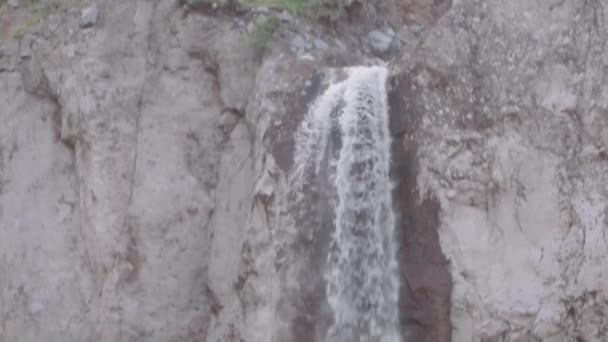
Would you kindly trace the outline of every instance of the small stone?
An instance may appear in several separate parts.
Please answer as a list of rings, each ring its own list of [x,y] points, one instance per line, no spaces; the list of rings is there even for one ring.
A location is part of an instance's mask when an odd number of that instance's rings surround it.
[[[17,0],[9,0],[8,3],[8,4],[11,8],[15,8],[19,7],[19,1]]]
[[[302,37],[298,35],[294,37],[291,41],[291,48],[293,52],[300,54],[305,52],[307,44],[303,37]]]
[[[424,27],[420,25],[415,24],[410,27],[411,32],[414,32],[412,33],[417,34],[423,31],[424,29]]]
[[[329,46],[324,40],[320,39],[315,39],[314,42],[314,46],[318,49],[322,50],[326,50],[330,47]]]
[[[277,17],[281,22],[290,23],[294,21],[294,17],[287,11],[283,11],[277,15]]]
[[[230,110],[225,110],[221,115],[219,123],[220,128],[226,133],[230,132],[235,126],[237,123],[239,119],[239,117],[234,111]]]
[[[248,33],[252,33],[255,32],[257,25],[255,21],[252,21],[251,23],[250,21],[246,28],[246,30]]]
[[[111,74],[110,70],[106,69],[103,69],[105,70],[101,71],[100,76],[103,79],[109,79],[111,78]]]
[[[241,28],[246,26],[244,21],[241,19],[236,18],[235,20],[235,24],[236,26]]]
[[[447,196],[449,199],[453,199],[457,194],[456,190],[452,189],[451,189],[447,191]]]
[[[88,28],[93,26],[97,23],[98,17],[98,10],[95,4],[91,6],[86,8],[82,10],[81,14],[80,25],[81,28]]]
[[[393,40],[393,36],[382,31],[374,30],[369,33],[367,37],[371,48],[373,53],[377,55],[383,55],[389,52]]]

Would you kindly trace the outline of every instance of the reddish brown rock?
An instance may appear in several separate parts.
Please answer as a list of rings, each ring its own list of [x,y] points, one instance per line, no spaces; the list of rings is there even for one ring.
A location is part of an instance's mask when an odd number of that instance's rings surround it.
[[[452,330],[450,317],[452,281],[447,261],[442,252],[437,231],[439,224],[440,203],[434,198],[420,194],[417,188],[418,163],[417,158],[418,146],[415,137],[423,112],[408,112],[407,117],[403,114],[406,107],[407,96],[402,96],[409,93],[406,80],[395,79],[389,98],[391,105],[391,130],[395,135],[393,145],[393,176],[395,180],[394,199],[399,244],[398,257],[401,277],[400,302],[400,323],[404,340],[424,342],[452,342]]]
[[[402,0],[397,3],[397,10],[399,18],[403,24],[416,24],[428,26],[435,24],[438,19],[449,10],[452,4],[452,0]]]

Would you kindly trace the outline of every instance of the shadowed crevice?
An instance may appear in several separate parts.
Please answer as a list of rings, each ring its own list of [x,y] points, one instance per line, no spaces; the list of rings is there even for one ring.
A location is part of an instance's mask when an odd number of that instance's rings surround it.
[[[416,136],[423,112],[419,111],[407,111],[408,89],[405,75],[392,80],[389,95],[391,123],[391,131],[394,135],[392,150],[392,176],[396,185],[393,191],[396,220],[396,233],[399,244],[397,255],[399,266],[401,287],[399,294],[400,319],[401,333],[404,341],[431,342],[450,342],[452,338],[451,319],[450,320],[452,282],[448,263],[441,250],[438,233],[440,205],[436,198],[419,193],[417,187],[418,163],[418,149]]]

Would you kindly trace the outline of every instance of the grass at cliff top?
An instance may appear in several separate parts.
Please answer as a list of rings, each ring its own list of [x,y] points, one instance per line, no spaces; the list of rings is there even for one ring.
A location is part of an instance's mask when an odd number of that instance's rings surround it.
[[[291,11],[295,11],[301,9],[306,6],[309,0],[241,0],[241,2],[247,5],[254,6],[264,6],[274,8],[283,8]]]

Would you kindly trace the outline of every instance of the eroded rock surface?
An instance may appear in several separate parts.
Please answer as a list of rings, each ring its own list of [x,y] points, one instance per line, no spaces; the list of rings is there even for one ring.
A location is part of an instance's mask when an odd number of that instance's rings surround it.
[[[67,1],[29,30],[35,16],[22,1],[17,7],[5,5],[0,13],[0,321],[0,341],[229,341],[324,341],[330,321],[323,274],[332,222],[331,199],[309,190],[306,214],[299,216],[288,205],[291,195],[289,175],[294,164],[295,134],[312,101],[330,85],[328,76],[346,66],[379,63],[365,38],[370,31],[390,32],[391,41],[379,55],[390,60],[389,96],[393,145],[392,171],[401,287],[399,305],[401,334],[406,341],[603,341],[608,329],[607,230],[608,104],[605,99],[606,7],[600,0],[527,1],[469,0],[449,1],[415,0],[366,2],[346,1],[337,22],[312,22],[274,10],[243,10],[228,3],[184,7],[182,1],[106,0],[88,4]],[[81,29],[82,10],[94,5],[98,12],[94,24]],[[322,178],[314,186],[329,186]]]
[[[480,1],[460,1],[441,20],[410,59],[395,62],[395,101],[403,106],[401,115],[417,117],[421,124],[412,138],[417,142],[419,162],[418,187],[421,198],[436,197],[441,205],[439,235],[454,284],[451,300],[454,341],[600,341],[606,337],[608,307],[605,266],[608,249],[605,241],[607,204],[605,152],[608,134],[608,116],[606,110],[604,72],[606,9],[602,2]]]

